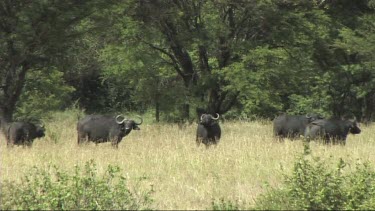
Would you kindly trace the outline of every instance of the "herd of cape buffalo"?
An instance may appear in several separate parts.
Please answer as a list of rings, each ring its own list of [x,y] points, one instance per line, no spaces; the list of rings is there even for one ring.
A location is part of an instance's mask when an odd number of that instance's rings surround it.
[[[286,137],[292,140],[303,136],[306,141],[317,139],[322,140],[326,144],[337,144],[346,145],[346,138],[349,133],[358,135],[361,131],[355,118],[353,119],[334,119],[336,118],[327,119],[317,114],[295,115],[281,114],[273,120],[273,134],[276,140],[281,141]],[[139,126],[143,121],[142,117],[138,116],[139,122],[127,118],[122,115],[112,116],[114,115],[88,115],[78,121],[77,125],[78,145],[91,141],[97,144],[104,142],[111,142],[112,146],[117,148],[122,139],[133,130],[140,130]],[[0,118],[0,122],[8,147],[16,145],[32,146],[33,140],[45,136],[45,130],[44,126],[34,124],[27,122],[7,122]],[[221,137],[221,129],[218,122],[219,118],[219,114],[211,115],[213,114],[200,113],[196,135],[196,143],[198,147],[202,142],[207,148],[211,145],[216,145],[219,141]]]

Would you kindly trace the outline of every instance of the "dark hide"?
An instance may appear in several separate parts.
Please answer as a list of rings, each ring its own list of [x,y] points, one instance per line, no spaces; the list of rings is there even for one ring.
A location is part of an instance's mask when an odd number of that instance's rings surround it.
[[[273,122],[273,130],[274,136],[278,138],[280,140],[282,140],[287,137],[292,139],[293,140],[295,138],[299,138],[300,135],[304,135],[304,132],[307,125],[311,122],[318,119],[322,119],[323,118],[319,115],[315,114],[299,115],[292,115],[282,114],[274,119]]]
[[[121,142],[122,138],[129,134],[133,130],[141,130],[138,126],[143,122],[137,123],[132,120],[124,119],[120,121],[117,121],[115,116],[109,115],[89,115],[81,119],[77,124],[78,140],[78,144],[80,144],[87,141],[91,141],[95,143],[111,142],[113,146],[118,147],[118,144]]]
[[[218,113],[216,118],[209,114],[202,114],[200,118],[200,123],[199,121],[197,131],[196,138],[196,142],[198,146],[202,143],[207,147],[208,147],[213,144],[216,145],[219,141],[221,137],[221,129],[217,121],[219,117]]]
[[[328,144],[332,142],[334,144],[340,144],[345,145],[347,136],[350,133],[354,134],[358,134],[362,131],[358,126],[357,122],[354,120],[350,120],[330,119],[326,120],[325,118],[321,120],[317,120],[310,123],[306,128],[305,132],[305,136],[307,140],[321,139],[324,140],[324,143]]]
[[[7,125],[5,129],[5,134],[7,141],[7,145],[10,146],[17,145],[21,145],[32,146],[34,139],[44,137],[45,135],[45,131],[44,127],[27,122],[12,122]]]

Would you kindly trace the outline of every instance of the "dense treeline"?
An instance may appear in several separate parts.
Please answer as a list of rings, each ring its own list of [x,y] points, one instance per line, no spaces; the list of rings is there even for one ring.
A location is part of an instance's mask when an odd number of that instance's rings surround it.
[[[196,108],[202,108],[212,113],[226,114],[227,119],[235,116],[272,118],[280,111],[292,113],[316,112],[329,116],[354,115],[362,121],[372,121],[375,117],[375,0],[316,0],[312,1],[264,0],[245,1],[213,0],[178,1],[174,0],[127,0],[122,1],[90,0],[86,1],[0,0],[0,113],[6,120],[41,117],[48,111],[64,109],[73,105],[85,109],[87,113],[120,111],[153,112],[156,120],[194,119]]]

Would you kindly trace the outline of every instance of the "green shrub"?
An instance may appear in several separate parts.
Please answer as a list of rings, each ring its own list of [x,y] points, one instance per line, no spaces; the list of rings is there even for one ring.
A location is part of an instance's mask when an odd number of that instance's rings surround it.
[[[212,208],[208,210],[239,210],[239,206],[238,203],[234,203],[228,200],[226,200],[222,198],[220,200],[216,201],[214,200],[212,203]]]
[[[85,164],[83,169],[76,165],[72,175],[64,171],[59,170],[56,166],[51,166],[46,170],[35,167],[31,169],[30,173],[22,178],[21,183],[15,183],[12,181],[7,181],[1,185],[1,199],[0,210],[7,209],[18,210],[22,209],[33,210],[83,210],[120,210],[129,209],[133,210],[148,209],[152,201],[150,197],[152,190],[140,193],[136,193],[129,190],[126,179],[120,175],[120,167],[109,165],[105,173],[102,177],[98,177],[95,163],[91,160]]]
[[[262,209],[273,210],[277,209],[290,210],[342,210],[365,209],[375,209],[375,173],[374,169],[370,167],[369,163],[360,164],[356,164],[355,169],[351,171],[347,166],[345,162],[340,159],[335,169],[329,166],[330,162],[324,161],[317,157],[310,156],[309,152],[299,156],[294,165],[292,174],[288,176],[284,175],[285,179],[282,187],[278,189],[274,188],[270,188],[267,192],[259,197],[256,201],[255,209]]]
[[[318,157],[312,156],[309,148],[307,145],[303,154],[298,156],[296,160],[291,175],[284,175],[284,180],[279,188],[274,188],[267,186],[266,192],[257,198],[254,206],[240,206],[236,203],[222,199],[218,201],[213,201],[210,209],[215,210],[237,210],[241,209],[262,210],[375,210],[375,173],[374,168],[370,166],[369,162],[361,163],[357,163],[353,169],[341,159],[333,169],[332,164],[332,160],[322,160]]]

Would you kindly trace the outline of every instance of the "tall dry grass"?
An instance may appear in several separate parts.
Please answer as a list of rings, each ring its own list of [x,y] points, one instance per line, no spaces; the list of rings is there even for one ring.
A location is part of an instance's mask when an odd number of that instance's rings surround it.
[[[1,181],[8,180],[19,180],[32,166],[45,167],[50,163],[54,164],[66,170],[73,170],[73,166],[77,164],[83,165],[87,161],[92,159],[96,162],[99,173],[104,172],[110,163],[121,167],[130,184],[136,186],[139,177],[148,177],[140,184],[140,188],[146,190],[152,186],[155,191],[153,195],[155,209],[203,209],[210,208],[212,200],[222,198],[252,205],[256,197],[265,191],[265,182],[273,186],[279,186],[282,180],[282,172],[286,173],[291,170],[295,156],[303,151],[303,145],[301,141],[286,141],[282,143],[275,142],[272,137],[272,127],[271,122],[258,121],[254,122],[229,122],[221,123],[223,133],[222,138],[218,146],[207,149],[203,146],[197,147],[195,143],[195,137],[196,123],[181,129],[177,125],[165,124],[143,124],[140,131],[133,131],[119,143],[119,148],[115,149],[108,143],[96,145],[92,143],[81,147],[77,147],[76,116],[64,114],[46,122],[46,137],[36,140],[31,148],[15,147],[11,149],[7,148],[3,136],[1,136],[0,152],[1,164],[0,169]],[[353,163],[368,160],[375,163],[375,142],[374,138],[375,126],[363,126],[361,135],[349,135],[346,146],[326,146],[314,142],[310,144],[314,155],[324,158],[337,160],[342,157],[346,162]]]

